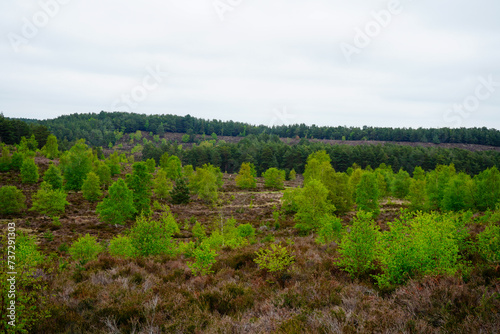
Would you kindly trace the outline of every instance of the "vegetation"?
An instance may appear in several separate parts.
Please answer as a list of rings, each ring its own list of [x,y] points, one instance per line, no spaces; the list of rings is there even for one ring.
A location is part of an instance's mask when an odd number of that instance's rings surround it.
[[[89,172],[82,186],[83,197],[87,200],[91,202],[94,202],[98,200],[102,195],[99,176],[95,173],[93,172]]]
[[[25,208],[26,208],[25,199],[23,192],[14,186],[2,186],[0,189],[0,214],[14,214],[18,213]]]
[[[33,204],[31,211],[36,211],[42,214],[50,216],[56,216],[64,213],[66,205],[70,203],[66,200],[67,194],[61,189],[53,189],[51,185],[46,182],[42,182],[40,188],[37,192],[32,198]]]
[[[24,159],[21,169],[21,179],[23,183],[34,183],[38,182],[39,176],[38,170],[38,166],[35,163],[34,159],[26,158],[28,159]]]
[[[78,261],[82,266],[88,262],[96,259],[99,254],[103,251],[103,247],[97,242],[96,237],[86,234],[85,236],[81,237],[71,245],[69,249],[69,253],[73,260]]]
[[[133,202],[133,193],[127,186],[123,179],[118,179],[109,189],[109,195],[103,199],[103,201],[97,205],[96,212],[101,220],[111,224],[124,224],[126,220],[130,219],[137,211]]]

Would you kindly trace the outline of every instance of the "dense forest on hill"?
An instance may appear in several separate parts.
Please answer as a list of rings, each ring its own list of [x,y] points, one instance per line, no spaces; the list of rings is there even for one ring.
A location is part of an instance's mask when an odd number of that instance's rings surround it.
[[[214,133],[219,136],[237,136],[258,135],[263,133],[274,134],[280,137],[289,138],[305,138],[347,140],[367,140],[407,142],[458,143],[500,146],[500,131],[495,129],[479,128],[461,128],[457,129],[445,128],[435,129],[387,128],[371,127],[321,126],[301,124],[273,126],[253,125],[231,121],[207,120],[193,117],[189,115],[184,116],[168,115],[149,115],[120,112],[102,112],[98,113],[76,114],[61,116],[55,119],[40,121],[39,124],[47,126],[61,141],[65,139],[71,142],[81,138],[87,139],[92,146],[105,146],[116,141],[114,131],[129,133],[139,130],[161,135],[165,132],[178,132],[190,134],[210,135]]]

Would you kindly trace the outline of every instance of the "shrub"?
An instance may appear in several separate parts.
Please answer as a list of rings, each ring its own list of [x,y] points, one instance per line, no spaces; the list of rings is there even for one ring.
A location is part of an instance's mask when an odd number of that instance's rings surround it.
[[[360,276],[374,268],[374,261],[376,257],[376,243],[378,238],[379,232],[378,226],[376,226],[372,218],[372,214],[364,211],[359,211],[354,219],[349,232],[349,228],[343,235],[339,248],[339,252],[341,256],[339,263],[351,276]]]
[[[316,240],[318,243],[325,244],[333,242],[337,242],[340,240],[343,226],[342,225],[342,220],[337,217],[329,215],[325,215],[319,222],[320,227],[318,231],[318,236]]]
[[[169,198],[169,194],[173,187],[171,181],[167,178],[166,173],[163,169],[159,169],[157,172],[153,182],[154,186],[154,191],[157,197],[161,199]]]
[[[26,158],[28,159],[24,159],[21,169],[21,179],[23,183],[34,183],[38,182],[39,177],[38,168],[33,158]]]
[[[478,248],[480,253],[483,258],[490,262],[495,263],[500,263],[500,226],[491,224],[485,228],[485,230],[478,235]]]
[[[133,192],[133,197],[134,205],[138,213],[149,214],[150,210],[151,197],[152,193],[151,188],[151,174],[148,172],[147,167],[145,162],[138,162],[133,164],[133,171],[131,175],[127,175],[127,185]]]
[[[140,255],[145,256],[165,254],[172,255],[176,254],[172,238],[171,232],[165,224],[159,221],[156,221],[143,215],[137,217],[135,224],[131,228],[129,236],[134,247]]]
[[[288,188],[284,190],[282,200],[281,199],[282,204],[281,209],[284,213],[288,214],[295,213],[299,210],[299,197],[303,190],[303,188]]]
[[[263,174],[265,187],[272,188],[280,189],[284,189],[285,172],[276,168],[272,167],[274,168],[270,168],[265,172]]]
[[[175,181],[175,185],[171,191],[170,190],[171,202],[174,204],[184,204],[189,203],[190,199],[189,190],[186,184],[186,182],[184,178],[180,178]]]
[[[92,172],[89,172],[82,186],[83,197],[87,200],[91,202],[95,202],[96,201],[102,196],[102,192],[100,186],[100,182],[99,178],[96,173]]]
[[[109,166],[106,163],[100,162],[98,167],[97,168],[95,173],[98,175],[99,179],[100,185],[103,185],[108,186],[111,182],[111,170]]]
[[[217,255],[216,251],[204,245],[202,245],[194,249],[192,253],[193,253],[194,261],[192,262],[188,262],[187,265],[194,275],[206,275],[213,272],[211,269],[213,264],[217,261],[215,259]]]
[[[67,195],[63,189],[53,189],[51,185],[46,182],[42,182],[40,189],[37,192],[32,199],[33,203],[32,207],[29,211],[37,211],[42,214],[45,214],[51,216],[55,216],[64,213],[65,209],[65,206],[69,204],[66,199]]]
[[[104,248],[97,242],[96,237],[86,234],[85,236],[81,237],[75,242],[71,245],[69,249],[69,253],[73,259],[73,260],[78,261],[82,265],[88,262],[96,259],[98,255],[102,252]]]
[[[53,189],[61,189],[63,185],[63,178],[60,169],[52,163],[51,163],[49,167],[45,173],[42,179],[51,185]]]
[[[4,186],[0,188],[0,214],[8,214],[17,213],[26,207],[25,201],[25,197],[21,190],[14,186]]]
[[[94,157],[91,149],[85,144],[85,140],[81,139],[75,143],[69,151],[61,157],[61,163],[65,180],[66,180],[65,188],[68,190],[80,191],[86,176],[91,170]]]
[[[20,171],[24,160],[24,157],[22,153],[16,152],[14,153],[13,154],[11,160],[11,169],[15,171]]]
[[[194,237],[195,237],[198,244],[202,242],[206,237],[206,232],[204,227],[198,222],[196,222],[192,229],[192,233]]]
[[[134,258],[137,252],[132,243],[131,239],[127,236],[118,235],[111,240],[108,247],[108,251],[112,256],[122,258]]]
[[[303,233],[307,233],[319,227],[320,221],[324,216],[326,214],[330,214],[336,209],[327,198],[328,196],[328,191],[324,185],[319,181],[315,179],[311,179],[305,186],[297,198],[298,208],[295,218],[299,223],[294,226]]]
[[[293,169],[292,169],[289,174],[289,180],[293,181],[296,180],[296,171]]]
[[[239,236],[249,239],[251,242],[255,237],[255,229],[251,224],[247,223],[248,224],[242,224],[237,227],[237,231],[239,235]]]
[[[253,261],[257,263],[260,269],[264,269],[272,273],[277,273],[286,272],[289,268],[294,262],[294,256],[290,254],[289,250],[285,247],[278,244],[273,244],[268,248],[259,250],[255,253],[257,257]]]
[[[11,168],[11,161],[12,163],[10,152],[7,146],[3,146],[2,150],[2,154],[0,158],[0,172],[5,172],[10,170]]]
[[[97,205],[96,211],[99,215],[100,219],[111,224],[124,224],[125,221],[133,216],[137,212],[133,204],[133,192],[128,188],[123,179],[118,179],[109,189],[109,194],[102,202]]]
[[[199,198],[207,202],[211,203],[215,203],[218,198],[218,190],[222,185],[222,173],[220,172],[220,168],[212,166],[211,164],[205,165],[202,167],[197,168],[195,174],[190,182],[190,186],[196,194],[198,194]]]

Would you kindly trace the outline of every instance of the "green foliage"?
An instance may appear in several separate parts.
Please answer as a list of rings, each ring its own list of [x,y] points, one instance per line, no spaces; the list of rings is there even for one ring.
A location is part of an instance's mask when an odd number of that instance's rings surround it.
[[[49,216],[54,216],[62,214],[65,210],[65,206],[69,204],[66,199],[67,195],[63,189],[53,189],[51,185],[46,182],[42,182],[41,187],[33,197],[32,200],[33,204],[31,209],[28,210],[32,211],[36,211],[42,214],[45,214]]]
[[[298,200],[300,195],[303,190],[303,188],[287,188],[283,193],[281,210],[285,213],[287,214],[296,213],[299,209],[299,204]]]
[[[311,179],[304,187],[302,191],[298,195],[297,202],[301,204],[298,205],[298,210],[295,219],[299,222],[295,226],[295,228],[299,229],[303,234],[313,230],[320,226],[320,220],[327,214],[331,214],[335,209],[328,199],[328,191],[324,185],[319,181],[315,179]]]
[[[61,170],[57,166],[52,163],[51,163],[44,175],[43,180],[51,185],[53,189],[61,189],[63,186],[63,178],[61,172]]]
[[[3,146],[2,149],[2,154],[0,158],[0,172],[5,172],[10,170],[11,168],[11,161],[12,163],[11,156],[9,150],[7,146]]]
[[[312,153],[308,156],[304,174],[304,184],[306,184],[310,181],[314,179],[325,183],[326,177],[327,174],[335,172],[331,164],[331,157],[323,150]]]
[[[39,177],[38,168],[33,158],[25,158],[23,162],[21,169],[21,179],[23,183],[34,183],[38,182]]]
[[[193,235],[196,239],[197,244],[201,243],[206,237],[206,232],[204,227],[197,221],[193,227],[192,229],[192,233]]]
[[[194,175],[194,170],[192,165],[187,165],[183,167],[183,177],[189,180],[191,180]]]
[[[448,211],[458,211],[470,209],[474,207],[473,198],[474,192],[473,183],[469,175],[463,173],[459,173],[459,174],[452,176],[449,180],[444,191],[441,206],[442,209]]]
[[[96,211],[99,215],[100,219],[111,224],[123,224],[128,219],[132,218],[137,211],[133,204],[133,193],[127,186],[123,179],[118,179],[109,189],[109,193],[107,197],[103,199],[103,201],[97,205]]]
[[[49,159],[53,159],[58,157],[59,155],[58,144],[56,136],[55,136],[51,134],[47,137],[47,141],[46,143],[42,148],[42,153]]]
[[[108,251],[112,256],[125,259],[130,258],[134,258],[137,252],[132,243],[130,237],[126,236],[118,235],[111,240],[108,247]]]
[[[127,175],[127,185],[133,192],[134,205],[136,209],[137,213],[149,214],[150,210],[151,198],[152,193],[151,186],[152,186],[151,179],[152,177],[148,170],[145,162],[137,162],[133,164],[133,171],[131,175]]]
[[[185,204],[189,203],[190,199],[189,189],[184,178],[180,178],[175,181],[175,185],[171,191],[170,192],[171,202],[174,204]]]
[[[260,269],[264,269],[272,273],[282,273],[287,271],[291,265],[295,262],[295,258],[288,249],[280,244],[271,244],[269,248],[262,248],[255,253],[257,257],[253,260],[258,265]]]
[[[453,164],[449,166],[441,165],[437,166],[435,170],[428,172],[426,176],[426,189],[428,200],[428,210],[436,210],[440,208],[442,204],[445,193],[446,188],[448,185],[451,178],[457,173]]]
[[[102,192],[100,186],[100,180],[96,173],[93,172],[89,172],[82,186],[83,197],[87,200],[91,202],[95,202],[96,201],[102,196]]]
[[[335,173],[332,168],[330,173],[325,173],[325,177],[324,184],[328,191],[328,199],[335,207],[335,211],[341,214],[345,213],[351,210],[353,205],[351,189],[349,185],[349,176],[344,173]]]
[[[267,171],[263,173],[265,187],[272,188],[280,189],[284,189],[285,171],[272,167],[267,170]]]
[[[24,158],[23,154],[18,152],[14,152],[11,158],[11,169],[15,171],[20,171],[23,164]]]
[[[149,173],[154,173],[156,169],[156,163],[154,159],[152,158],[148,159],[147,158],[146,163],[147,169]]]
[[[255,236],[255,229],[251,224],[247,223],[248,224],[242,224],[237,227],[237,231],[238,235],[249,240],[250,241],[254,240]]]
[[[168,198],[173,187],[172,182],[167,178],[167,174],[163,169],[159,169],[156,173],[156,175],[153,182],[154,192],[157,197],[161,199],[165,199]]]
[[[162,168],[164,168],[167,174],[167,177],[172,180],[179,179],[177,178],[181,177],[182,171],[182,165],[180,159],[176,156],[174,155],[169,157],[164,167],[162,164]]]
[[[296,173],[295,169],[292,168],[292,169],[289,174],[289,180],[293,181],[296,180]]]
[[[69,253],[74,261],[78,261],[82,265],[83,265],[90,261],[97,259],[98,255],[103,251],[104,247],[98,243],[95,236],[91,236],[87,233],[85,236],[81,237],[71,245],[69,249]]]
[[[327,244],[333,242],[338,242],[341,238],[343,225],[342,227],[342,220],[337,217],[329,215],[325,215],[319,222],[318,236],[315,241],[321,244]]]
[[[98,176],[100,185],[108,186],[111,182],[111,170],[108,164],[101,162],[99,162],[95,172]]]
[[[26,198],[21,190],[14,186],[2,186],[0,189],[0,214],[12,214],[19,213],[21,210],[26,208],[25,200]]]
[[[414,211],[420,210],[421,211],[425,210],[428,206],[427,203],[428,199],[427,198],[426,187],[425,172],[419,167],[417,167],[414,172],[414,177],[411,181],[409,191],[407,198],[410,202],[410,209]]]
[[[363,173],[359,182],[356,187],[356,203],[358,206],[358,210],[366,211],[371,212],[376,216],[380,213],[379,204],[379,190],[375,173],[367,172]]]
[[[86,176],[91,170],[94,157],[91,148],[90,150],[83,139],[76,142],[70,150],[66,154],[61,157],[61,163],[65,180],[66,180],[65,189],[70,190],[80,191]]]
[[[401,168],[397,174],[395,175],[391,188],[393,196],[397,198],[403,199],[409,194],[409,190],[411,182],[411,179],[409,173],[405,171]]]
[[[241,188],[243,189],[254,188],[256,187],[256,182],[255,178],[252,174],[250,163],[242,163],[240,170],[238,174],[235,179],[236,185]]]
[[[2,316],[0,319],[0,332],[8,334],[19,333],[31,333],[34,324],[49,316],[47,309],[46,310],[47,299],[45,291],[46,287],[42,277],[35,275],[36,266],[43,262],[44,258],[42,254],[38,251],[35,238],[23,233],[19,233],[15,238],[15,266],[17,274],[15,276],[15,328],[7,323],[12,320],[7,316],[10,312],[8,308],[13,297],[10,291],[12,282],[8,281],[12,276],[7,269],[8,260],[12,260],[8,251],[13,245],[8,243],[7,234],[0,238],[0,243],[2,270],[0,270],[0,312]]]
[[[216,262],[216,258],[217,254],[216,251],[202,244],[200,247],[195,248],[192,252],[194,258],[194,262],[188,262],[187,264],[190,270],[192,271],[193,275],[198,275],[202,276],[213,272],[211,269],[212,265]]]
[[[129,236],[133,246],[137,251],[139,255],[144,256],[167,254],[168,255],[174,255],[176,252],[172,238],[172,231],[171,227],[163,221],[156,221],[144,215],[137,216],[136,223],[132,226]]]
[[[478,210],[484,211],[488,209],[493,210],[500,201],[500,171],[496,167],[492,167],[482,172],[475,177],[474,176],[475,190],[475,197]]]
[[[120,173],[121,171],[120,158],[118,154],[119,153],[115,151],[110,155],[106,161],[106,163],[108,166],[109,167],[111,176],[114,176]]]
[[[218,190],[222,185],[222,173],[220,172],[220,168],[216,168],[210,164],[198,168],[190,183],[190,188],[198,195],[200,199],[210,203],[215,203],[218,198]]]
[[[380,232],[378,227],[375,223],[370,212],[358,211],[357,215],[353,220],[352,225],[346,229],[339,246],[339,252],[341,255],[339,265],[352,276],[360,276],[365,274],[374,268],[374,262],[376,258],[377,241]]]
[[[497,264],[500,262],[500,225],[490,224],[485,229],[485,230],[478,235],[478,246],[479,252],[484,259],[490,262]]]

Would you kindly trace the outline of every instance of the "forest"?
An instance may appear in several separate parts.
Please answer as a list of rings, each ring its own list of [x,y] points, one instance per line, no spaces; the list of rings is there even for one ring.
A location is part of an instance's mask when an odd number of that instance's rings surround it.
[[[334,145],[313,140],[346,136],[350,140],[425,141],[454,142],[498,146],[498,131],[482,129],[412,129],[286,127],[266,128],[231,122],[205,121],[189,117],[104,113],[64,116],[47,121],[1,119],[0,201],[2,264],[0,275],[2,314],[9,314],[12,268],[16,268],[16,327],[9,326],[9,317],[0,319],[0,332],[11,333],[426,333],[494,333],[500,331],[500,152],[494,149],[471,150],[399,145],[392,143],[373,145]]]

